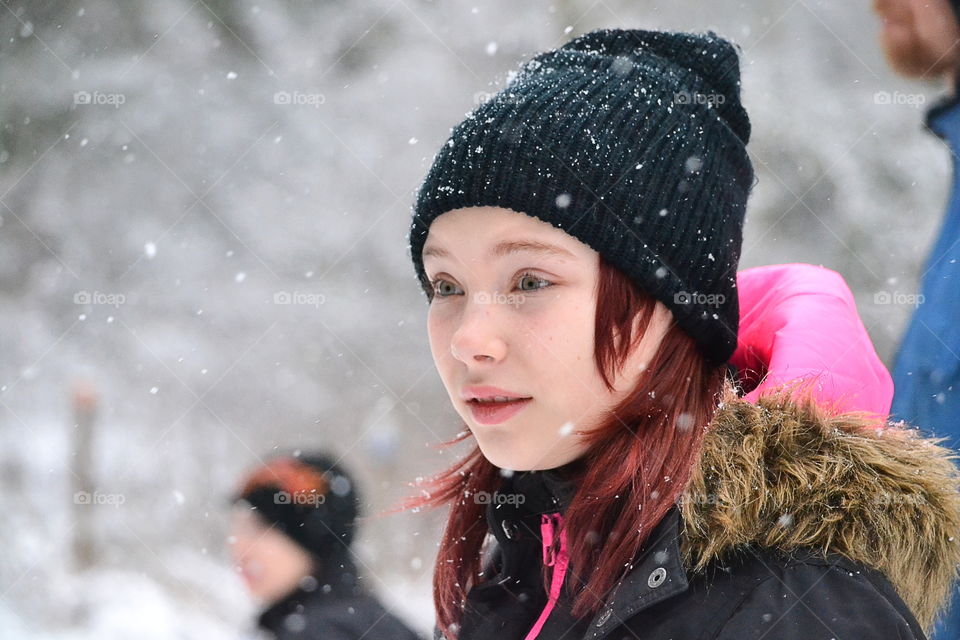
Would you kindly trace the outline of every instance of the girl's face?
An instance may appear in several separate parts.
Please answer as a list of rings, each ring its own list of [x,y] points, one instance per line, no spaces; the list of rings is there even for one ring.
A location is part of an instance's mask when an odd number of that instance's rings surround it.
[[[641,370],[654,354],[672,318],[668,309],[660,303],[642,340],[613,381],[614,391],[607,389],[595,364],[594,339],[599,253],[568,234],[539,219],[504,208],[472,207],[448,211],[432,222],[423,252],[424,268],[435,289],[428,315],[428,331],[433,358],[453,405],[473,433],[484,456],[497,467],[514,470],[551,469],[579,458],[587,448],[575,431],[594,429],[633,387]]]
[[[234,506],[231,515],[231,532],[229,547],[235,565],[252,596],[263,603],[274,603],[294,590],[303,578],[310,574],[312,567],[311,556],[284,533],[268,524],[252,510],[243,506]]]

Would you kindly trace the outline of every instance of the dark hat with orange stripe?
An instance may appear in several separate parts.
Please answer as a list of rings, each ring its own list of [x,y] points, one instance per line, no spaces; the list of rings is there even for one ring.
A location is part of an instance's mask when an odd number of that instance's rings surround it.
[[[247,503],[268,523],[275,526],[316,557],[325,558],[342,556],[352,543],[359,509],[359,499],[353,482],[347,473],[329,456],[319,453],[282,455],[273,458],[248,474],[233,501]]]

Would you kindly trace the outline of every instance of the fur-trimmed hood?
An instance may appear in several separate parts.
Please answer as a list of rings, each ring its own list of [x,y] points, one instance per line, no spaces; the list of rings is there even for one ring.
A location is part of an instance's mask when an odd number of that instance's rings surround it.
[[[730,390],[705,436],[702,453],[680,505],[684,528],[681,545],[685,565],[695,572],[747,545],[791,551],[805,549],[838,554],[884,573],[924,628],[928,630],[947,601],[960,559],[960,482],[953,452],[901,424],[889,424],[863,413],[830,414],[811,400],[796,400],[787,392],[761,397],[755,404],[740,399]]]

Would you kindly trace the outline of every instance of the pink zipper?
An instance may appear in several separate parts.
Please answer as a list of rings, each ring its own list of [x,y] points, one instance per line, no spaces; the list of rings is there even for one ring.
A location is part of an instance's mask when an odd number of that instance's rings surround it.
[[[541,515],[542,552],[544,566],[554,566],[551,578],[551,585],[547,603],[536,622],[524,640],[534,640],[540,632],[559,598],[568,564],[568,557],[566,543],[566,532],[560,528],[562,517],[559,513]],[[558,552],[553,551],[553,543],[559,529],[560,547]]]

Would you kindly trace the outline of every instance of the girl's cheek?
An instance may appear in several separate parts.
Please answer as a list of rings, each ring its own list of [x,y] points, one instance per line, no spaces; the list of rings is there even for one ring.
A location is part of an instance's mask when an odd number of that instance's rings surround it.
[[[444,317],[439,314],[435,314],[432,309],[428,318],[428,339],[435,364],[442,374],[449,365],[452,358],[451,345],[453,330],[453,324],[450,317]]]
[[[581,319],[580,305],[558,295],[552,295],[541,299],[530,299],[518,306],[516,318],[518,323],[522,323],[525,332],[535,334],[542,341],[549,344],[569,343],[569,334],[586,321],[588,329],[592,331],[593,319]]]
[[[428,312],[427,322],[428,336],[432,345],[439,342],[444,328],[444,320],[442,314],[435,306],[431,306]]]

